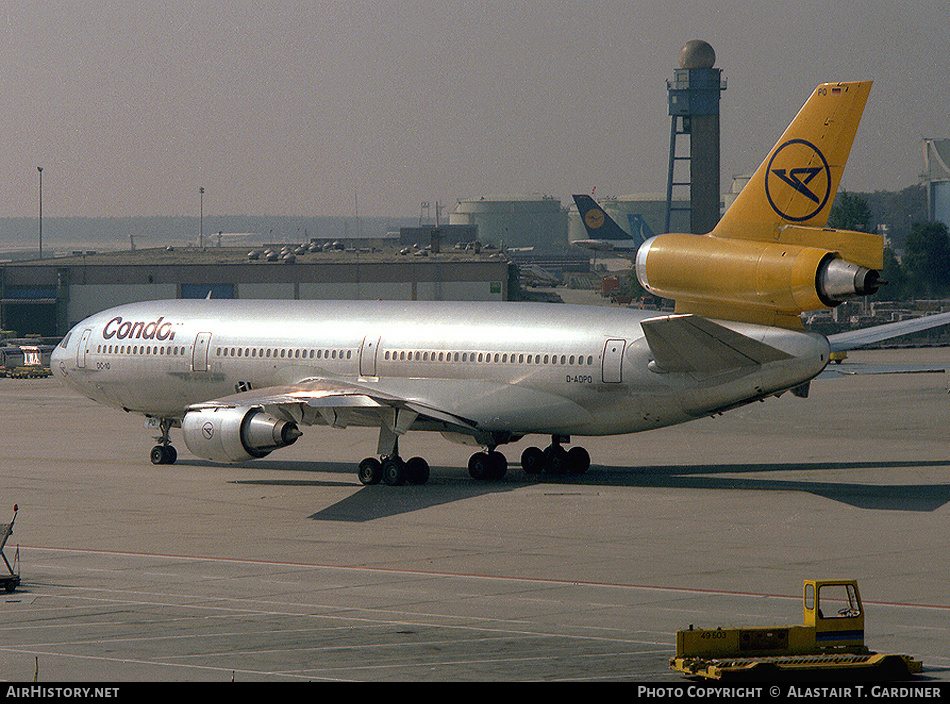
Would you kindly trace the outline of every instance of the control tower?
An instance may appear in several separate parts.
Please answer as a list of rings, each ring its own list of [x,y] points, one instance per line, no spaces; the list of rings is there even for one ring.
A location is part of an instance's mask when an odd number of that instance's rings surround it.
[[[703,40],[691,40],[681,50],[679,56],[680,68],[674,70],[674,80],[667,81],[669,112],[671,119],[670,154],[665,231],[670,231],[671,210],[689,210],[690,232],[702,235],[713,230],[720,217],[720,142],[719,113],[720,93],[726,89],[726,82],[721,76],[721,69],[713,68],[716,57],[713,48]],[[689,205],[673,206],[674,188],[681,189],[676,195],[681,195],[684,188],[689,190]],[[681,137],[687,142],[687,154],[681,155],[678,151],[678,142]]]

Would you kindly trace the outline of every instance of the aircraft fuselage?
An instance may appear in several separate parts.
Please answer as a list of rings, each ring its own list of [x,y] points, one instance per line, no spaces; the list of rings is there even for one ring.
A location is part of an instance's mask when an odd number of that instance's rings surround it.
[[[206,301],[171,300],[131,304],[107,310],[79,323],[53,355],[53,370],[73,389],[99,402],[151,416],[180,420],[190,405],[254,389],[289,386],[314,378],[354,383],[387,396],[423,404],[468,420],[483,433],[589,435],[629,433],[686,421],[792,388],[816,376],[828,362],[827,340],[816,334],[738,323],[720,323],[788,354],[790,358],[714,375],[650,370],[651,355],[640,322],[658,316],[654,312],[615,308],[543,304],[332,301]],[[447,430],[441,424],[419,419],[412,429]],[[314,411],[305,422],[332,422]],[[359,413],[352,413],[346,422],[359,424]]]

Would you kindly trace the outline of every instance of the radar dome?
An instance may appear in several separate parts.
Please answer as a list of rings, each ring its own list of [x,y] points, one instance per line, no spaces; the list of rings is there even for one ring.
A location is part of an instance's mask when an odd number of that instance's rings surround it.
[[[681,68],[686,69],[712,68],[716,60],[715,52],[711,46],[707,42],[700,40],[691,40],[682,48],[679,54],[679,63]]]

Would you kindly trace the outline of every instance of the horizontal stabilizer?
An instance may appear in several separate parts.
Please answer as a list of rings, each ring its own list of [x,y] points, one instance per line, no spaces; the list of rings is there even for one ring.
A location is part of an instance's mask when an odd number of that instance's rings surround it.
[[[882,235],[829,228],[813,228],[794,226],[785,226],[780,229],[777,241],[786,244],[804,246],[835,251],[845,260],[871,269],[881,269],[883,265],[883,239]]]
[[[656,369],[661,372],[708,373],[758,365],[792,358],[788,354],[701,317],[692,315],[673,315],[645,320],[641,324],[648,344],[653,355]]]
[[[828,338],[832,351],[843,351],[854,349],[900,336],[950,324],[950,312],[948,312],[861,329],[830,335]]]

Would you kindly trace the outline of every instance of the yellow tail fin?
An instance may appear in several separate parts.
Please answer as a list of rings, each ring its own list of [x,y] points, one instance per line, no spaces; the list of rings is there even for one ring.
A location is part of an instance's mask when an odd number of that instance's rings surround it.
[[[850,298],[872,294],[877,291],[883,258],[883,238],[878,235],[825,228],[872,83],[827,83],[818,87],[712,232],[706,235],[666,233],[647,240],[637,251],[636,272],[642,286],[656,295],[676,301],[676,312],[799,329],[801,312],[833,307]]]
[[[821,228],[825,226],[872,86],[869,82],[829,83],[818,86],[767,157],[714,229],[713,234],[723,238],[769,241],[777,241],[780,228],[790,225]]]

